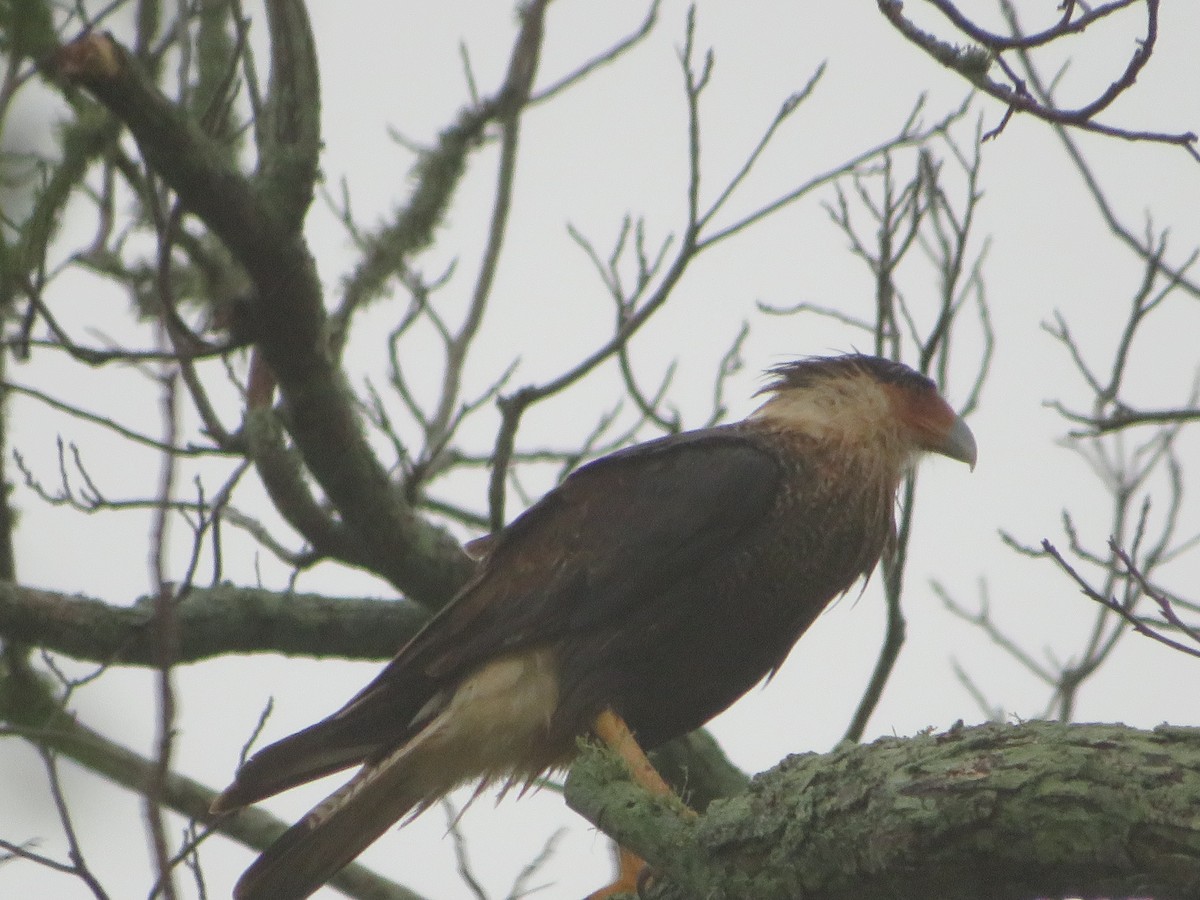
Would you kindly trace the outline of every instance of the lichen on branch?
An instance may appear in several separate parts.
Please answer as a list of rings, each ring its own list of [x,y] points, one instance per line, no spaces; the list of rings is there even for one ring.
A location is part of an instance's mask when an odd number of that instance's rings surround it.
[[[1020,898],[1051,896],[1191,898],[1200,890],[1200,729],[1165,727],[1145,732],[1119,725],[1071,725],[1033,721],[1013,726],[993,724],[841,747],[831,753],[794,755],[758,777],[744,794],[712,804],[703,817],[685,821],[629,785],[621,792],[621,768],[592,750],[566,783],[568,803],[623,844],[643,855],[660,874],[647,896],[659,900],[750,897],[837,900]]]

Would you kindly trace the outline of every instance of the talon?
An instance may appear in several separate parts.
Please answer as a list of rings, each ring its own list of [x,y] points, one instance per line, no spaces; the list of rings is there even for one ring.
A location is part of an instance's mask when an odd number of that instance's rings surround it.
[[[617,845],[617,861],[618,869],[617,876],[612,883],[590,894],[585,900],[603,900],[624,894],[638,896],[650,875],[649,868],[643,859],[625,848]]]

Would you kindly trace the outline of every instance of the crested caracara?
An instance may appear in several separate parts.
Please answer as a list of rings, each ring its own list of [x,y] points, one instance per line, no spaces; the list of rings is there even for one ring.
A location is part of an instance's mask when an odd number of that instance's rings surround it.
[[[742,422],[674,435],[622,450],[583,466],[491,540],[474,577],[399,653],[377,678],[335,714],[254,754],[212,806],[215,813],[232,810],[329,773],[359,765],[353,778],[291,828],[246,871],[234,894],[240,900],[289,900],[310,895],[398,820],[422,810],[452,789],[471,780],[520,786],[572,760],[578,736],[591,733],[609,741],[623,723],[646,750],[701,726],[782,664],[793,645],[829,602],[872,571],[893,534],[895,494],[909,468],[923,451],[975,464],[976,448],[971,432],[926,377],[897,362],[862,354],[800,360],[773,368],[763,404]]]

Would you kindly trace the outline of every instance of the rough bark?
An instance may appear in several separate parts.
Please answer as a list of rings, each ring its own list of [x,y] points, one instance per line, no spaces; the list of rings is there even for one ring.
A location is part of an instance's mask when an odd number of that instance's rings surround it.
[[[1146,732],[1119,725],[1069,725],[1034,721],[1015,726],[994,724],[839,748],[830,754],[795,755],[757,778],[743,795],[713,803],[702,817],[686,817],[670,804],[648,797],[626,779],[620,762],[593,748],[573,770],[566,789],[569,804],[647,860],[659,875],[645,896],[658,900],[709,898],[802,898],[813,900],[933,898],[1152,897],[1162,900],[1200,897],[1200,729],[1165,726]]]

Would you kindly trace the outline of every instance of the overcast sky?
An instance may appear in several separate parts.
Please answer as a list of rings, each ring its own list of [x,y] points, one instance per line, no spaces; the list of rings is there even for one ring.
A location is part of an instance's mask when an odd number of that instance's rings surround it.
[[[985,578],[994,616],[1035,654],[1067,659],[1085,642],[1094,610],[1058,571],[1012,554],[997,537],[1001,528],[1028,543],[1062,539],[1061,512],[1072,509],[1088,546],[1103,547],[1110,517],[1086,463],[1058,442],[1067,429],[1045,400],[1086,403],[1088,396],[1060,346],[1040,327],[1058,310],[1099,363],[1116,342],[1143,267],[1109,235],[1051,129],[1018,116],[983,151],[983,202],[975,249],[990,239],[985,271],[998,354],[980,411],[970,420],[980,448],[977,470],[937,458],[923,468],[907,590],[908,644],[867,738],[982,720],[983,713],[952,673],[952,658],[965,665],[993,703],[1015,718],[1035,716],[1045,707],[1047,691],[972,629],[947,614],[928,584],[934,578],[972,605]],[[665,1],[656,33],[627,57],[525,118],[513,219],[488,321],[493,343],[467,371],[476,393],[519,355],[516,383],[539,382],[597,343],[612,318],[603,288],[565,227],[571,222],[606,252],[625,214],[645,215],[648,235],[659,241],[681,223],[687,122],[678,60],[687,6]],[[703,170],[710,198],[741,163],[785,98],[828,63],[817,92],[787,125],[731,207],[730,220],[895,134],[921,92],[928,91],[923,118],[931,123],[963,100],[967,86],[902,40],[868,3],[714,2],[699,5],[697,46],[715,51],[716,66],[702,108]],[[480,91],[491,92],[505,69],[515,18],[504,3],[474,2],[312,4],[322,72],[326,186],[346,178],[357,220],[374,223],[404,200],[412,158],[388,132],[427,144],[466,101],[458,41],[465,42]],[[756,317],[755,303],[784,307],[806,301],[869,317],[872,281],[820,204],[834,198],[828,188],[712,251],[685,278],[667,311],[631,345],[649,381],[677,358],[685,424],[700,425],[708,411],[711,369],[744,320],[750,319],[744,370],[730,384],[730,416],[748,414],[761,369],[796,356],[864,348],[865,335],[826,319]],[[793,752],[828,750],[841,735],[874,663],[884,619],[878,583],[838,601],[806,636],[780,675],[712,724],[736,763],[757,772]],[[238,750],[269,695],[277,704],[266,738],[278,738],[333,711],[379,666],[266,658],[207,663],[178,672],[182,708],[177,768],[217,788],[230,779]],[[149,590],[144,522],[50,511],[20,489],[19,566],[23,582],[127,602]],[[464,818],[477,875],[497,899],[558,824],[571,830],[538,882],[553,882],[541,897],[582,896],[608,875],[606,844],[550,792],[518,802],[479,802]],[[1081,137],[1116,214],[1138,234],[1148,220],[1171,231],[1169,258],[1179,264],[1200,244],[1200,168],[1177,148]],[[1082,696],[1076,718],[1151,725],[1200,719],[1195,662],[1131,636]],[[1154,60],[1104,121],[1134,128],[1200,131],[1197,4],[1165,3]],[[67,782],[89,859],[114,897],[145,896],[147,851],[136,798],[67,766]],[[1195,374],[1200,306],[1180,296],[1153,322],[1130,358],[1135,398],[1150,407],[1181,403]],[[646,11],[640,3],[561,0],[551,8],[538,85],[548,84],[634,28]],[[362,859],[430,898],[465,897],[439,810],[398,834],[389,834]],[[496,156],[482,152],[422,269],[433,274],[458,261],[446,302],[467,296],[484,236]],[[12,443],[53,480],[55,436],[98,442],[90,463],[113,492],[146,490],[155,478],[87,429],[19,402]],[[11,741],[0,743],[0,835],[16,840],[40,835],[46,852],[61,852],[57,825],[35,754]],[[154,732],[154,691],[146,674],[117,670],[77,695],[82,720],[148,753]],[[1062,82],[1067,102],[1092,97],[1119,74],[1145,23],[1131,12],[1071,45],[1077,58]],[[317,203],[307,231],[324,281],[335,288],[356,255],[328,206]],[[83,887],[24,863],[0,866],[0,896],[83,897]],[[386,584],[327,565],[301,577],[297,587],[340,595],[392,596]],[[210,897],[225,897],[250,853],[215,839],[204,850]],[[589,430],[595,410],[575,416],[561,408],[529,416],[529,436],[561,445]],[[232,548],[226,578],[282,588],[287,574]],[[80,370],[56,363],[15,368],[13,379],[66,394]],[[966,327],[948,391],[952,403],[964,401],[980,339]],[[968,154],[979,118],[991,129],[1004,110],[979,99],[952,134]],[[353,344],[356,382],[384,371],[371,329]],[[272,800],[269,809],[294,819],[324,794],[330,783]],[[1194,552],[1169,568],[1171,586],[1194,597],[1200,567]],[[153,401],[144,382],[130,375],[129,395],[97,397],[105,409]],[[1055,4],[1025,3],[1028,28],[1049,25]],[[580,405],[608,403],[608,383],[600,379],[577,394]],[[83,302],[68,313],[82,327],[103,325]],[[1200,513],[1188,502],[1180,534],[1200,531]],[[382,328],[396,312],[384,303],[374,314]],[[91,222],[71,220],[65,232],[91,233]],[[488,419],[476,433],[481,451],[488,446]]]

